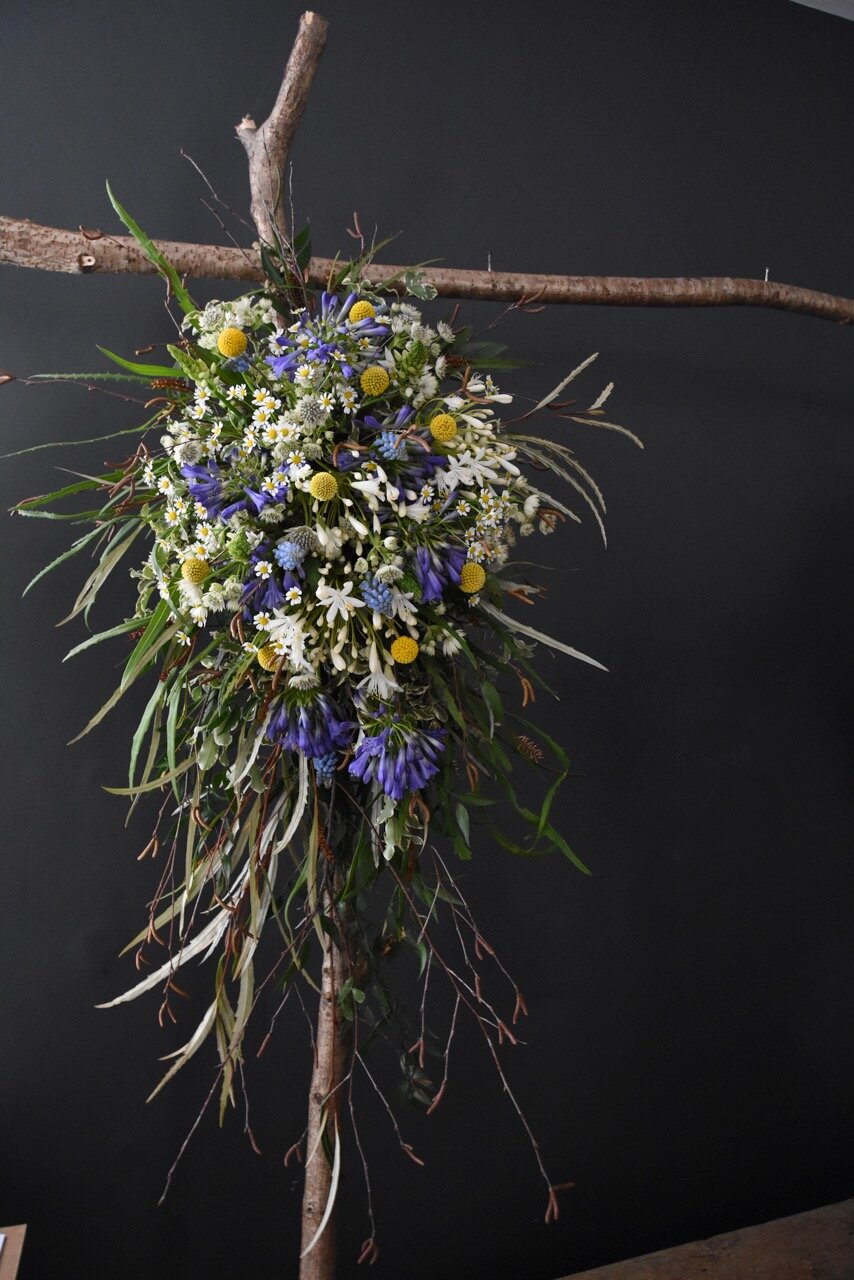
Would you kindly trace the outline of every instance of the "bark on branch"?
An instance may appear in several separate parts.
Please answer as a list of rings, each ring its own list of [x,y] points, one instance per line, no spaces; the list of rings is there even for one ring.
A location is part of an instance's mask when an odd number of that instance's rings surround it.
[[[544,303],[638,306],[750,306],[784,310],[847,324],[854,322],[854,300],[779,282],[730,277],[663,277],[579,276],[470,270],[462,268],[426,267],[423,274],[442,297],[505,300],[533,297]],[[46,227],[30,221],[0,216],[0,263],[78,274],[101,273],[155,273],[152,265],[131,238]],[[181,275],[193,278],[230,279],[259,283],[264,277],[256,252],[235,247],[160,240],[157,245]],[[333,268],[333,259],[313,257],[307,272],[311,284],[324,284]],[[374,283],[404,270],[401,265],[374,263],[365,274]]]
[[[247,153],[251,196],[251,213],[261,239],[268,244],[275,243],[274,228],[283,239],[287,239],[287,225],[283,204],[284,177],[288,152],[305,107],[315,72],[326,43],[329,24],[319,15],[308,11],[301,17],[295,42],[290,55],[276,101],[266,121],[259,128],[248,115],[236,127],[237,134]]]

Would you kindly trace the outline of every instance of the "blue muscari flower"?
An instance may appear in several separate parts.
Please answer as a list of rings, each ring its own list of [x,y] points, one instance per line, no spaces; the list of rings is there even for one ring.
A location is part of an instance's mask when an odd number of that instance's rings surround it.
[[[352,738],[354,725],[342,717],[326,694],[312,693],[297,698],[286,696],[275,706],[266,729],[268,739],[316,760],[348,746]]]
[[[397,725],[387,727],[374,735],[365,735],[357,746],[349,768],[351,774],[366,783],[377,781],[388,796],[397,801],[402,800],[408,793],[421,790],[438,771],[438,759],[444,748],[445,731],[441,729],[420,730]]]
[[[242,373],[247,371],[251,368],[251,364],[245,355],[228,358],[224,363],[224,367],[229,370]]]
[[[315,757],[312,761],[317,781],[325,787],[330,787],[339,762],[339,756],[334,750],[323,755]]]
[[[387,460],[392,460],[400,455],[402,443],[400,434],[394,431],[382,431],[377,438],[376,443],[376,447],[381,456]]]
[[[305,549],[295,542],[287,540],[282,540],[277,545],[273,553],[274,558],[282,569],[292,571],[299,568],[306,555]]]
[[[390,587],[386,584],[379,582],[375,576],[370,576],[362,580],[359,589],[363,598],[368,606],[376,612],[387,616],[391,616],[392,609],[393,593]]]

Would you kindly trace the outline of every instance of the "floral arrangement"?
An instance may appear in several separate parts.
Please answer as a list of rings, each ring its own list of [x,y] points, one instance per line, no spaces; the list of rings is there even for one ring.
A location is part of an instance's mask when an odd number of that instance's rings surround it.
[[[310,973],[312,938],[330,936],[355,959],[337,998],[343,1017],[384,1034],[400,1012],[382,977],[386,958],[411,945],[423,976],[435,959],[429,923],[442,904],[486,948],[433,836],[444,835],[462,860],[472,856],[474,816],[490,840],[525,857],[557,850],[585,870],[550,819],[553,798],[569,767],[563,749],[522,716],[541,681],[530,662],[535,641],[591,663],[592,659],[511,616],[509,605],[536,601],[521,544],[578,516],[540,482],[562,480],[602,522],[602,495],[568,446],[525,429],[533,412],[550,407],[579,422],[600,425],[610,387],[584,411],[556,400],[589,359],[514,425],[496,416],[512,401],[484,370],[501,364],[501,349],[457,326],[455,314],[431,323],[407,297],[431,298],[420,275],[368,284],[369,255],[343,265],[320,293],[305,284],[306,237],[279,255],[263,249],[268,285],[246,296],[197,309],[173,271],[116,201],[121,216],[167,278],[184,314],[169,366],[116,358],[123,378],[156,390],[134,454],[115,469],[19,504],[20,515],[42,513],[70,495],[98,494],[94,506],[62,517],[89,527],[53,565],[83,549],[98,556],[71,613],[86,617],[109,574],[145,545],[144,559],[130,571],[139,595],[132,616],[78,643],[73,653],[118,636],[132,642],[119,686],[82,732],[91,730],[142,676],[157,674],[132,742],[127,787],[111,789],[136,801],[148,792],[164,795],[146,855],[159,855],[162,871],[145,926],[133,943],[144,976],[111,1005],[160,987],[163,1017],[171,1015],[176,972],[194,958],[217,957],[212,1002],[157,1089],[213,1037],[218,1048],[221,1108],[226,1108],[242,1078],[243,1040],[261,986],[273,979],[284,991]],[[475,983],[448,969],[458,1000],[472,1008],[490,1040],[514,1036]],[[424,1020],[414,1063],[401,1051],[407,1096],[430,1108],[439,1097],[424,1069]],[[269,922],[278,948],[264,984],[255,979],[256,952]],[[490,815],[498,797],[512,808],[525,835],[514,840]],[[510,672],[522,707],[506,711],[498,686]],[[543,778],[540,803],[532,808],[528,772]],[[511,778],[526,769],[524,801]]]

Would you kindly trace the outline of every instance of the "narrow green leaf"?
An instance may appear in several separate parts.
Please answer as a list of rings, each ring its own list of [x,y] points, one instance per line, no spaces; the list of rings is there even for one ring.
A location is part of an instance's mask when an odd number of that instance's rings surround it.
[[[180,376],[180,370],[174,366],[165,366],[141,363],[129,361],[105,348],[98,345],[97,349],[108,358],[123,368],[136,375],[140,376],[145,380],[156,378]]]
[[[144,625],[147,619],[138,619],[134,618],[126,621],[108,630],[93,635],[71,649],[62,660],[64,662],[83,651],[103,641],[131,631]]]
[[[127,661],[122,680],[122,686],[124,686],[130,674],[156,641],[161,633],[168,620],[170,611],[169,604],[166,600],[161,600],[148,620],[144,631]]]
[[[196,310],[195,306],[175,269],[167,260],[148,235],[142,230],[131,216],[123,207],[115,196],[108,181],[106,185],[107,194],[114,209],[130,233],[137,241],[145,254],[157,269],[167,280],[172,294],[186,314]]]
[[[144,740],[155,711],[165,693],[165,687],[163,683],[158,681],[135,732],[132,741],[128,773],[128,788],[133,787],[137,760]]]
[[[188,757],[174,769],[168,771],[144,784],[123,788],[116,788],[104,786],[102,789],[113,795],[126,796],[135,796],[144,792],[149,792],[163,787],[184,773],[196,763],[194,757]]]
[[[56,567],[76,554],[99,534],[103,532],[102,528],[96,527],[75,541],[71,547],[39,571],[30,581],[22,592],[22,596],[26,595],[34,585]]]

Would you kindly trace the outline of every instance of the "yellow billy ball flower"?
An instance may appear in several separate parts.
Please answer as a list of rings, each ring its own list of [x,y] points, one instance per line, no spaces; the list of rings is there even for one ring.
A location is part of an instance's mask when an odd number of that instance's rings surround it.
[[[360,386],[367,396],[379,396],[389,387],[390,377],[386,369],[381,366],[375,365],[365,369],[360,377]]]
[[[265,670],[270,672],[275,671],[279,664],[281,656],[272,644],[266,644],[259,649],[256,656],[258,664]]]
[[[467,594],[474,594],[480,591],[486,580],[486,573],[481,564],[472,561],[468,561],[463,564],[460,573],[460,589]]]
[[[204,581],[207,577],[210,571],[208,562],[199,557],[191,557],[183,562],[181,570],[182,578],[186,581],[193,584],[198,584]]]
[[[447,443],[457,435],[457,423],[451,415],[446,413],[441,413],[434,416],[429,423],[429,430],[434,439],[442,443]]]
[[[367,318],[371,318],[375,317],[376,313],[374,306],[367,300],[360,300],[353,305],[349,313],[348,317],[350,324],[355,324]]]
[[[336,477],[326,472],[317,472],[312,477],[309,483],[309,491],[312,497],[319,501],[326,502],[330,501],[338,495],[338,482]]]
[[[391,646],[391,655],[394,662],[403,665],[407,665],[415,661],[420,651],[418,643],[408,635],[396,637]]]
[[[217,348],[222,355],[229,358],[238,357],[244,353],[248,344],[247,337],[241,329],[234,327],[227,327],[219,333],[217,340]]]

